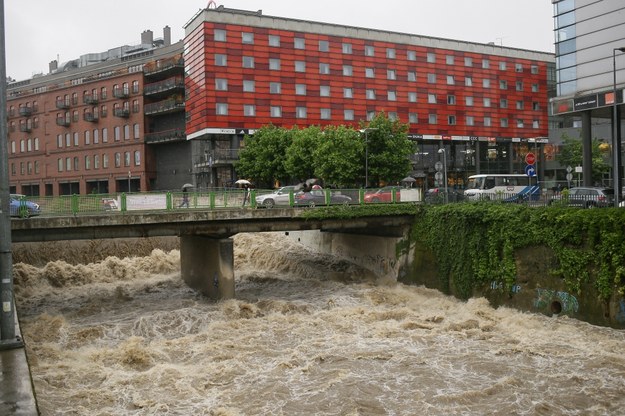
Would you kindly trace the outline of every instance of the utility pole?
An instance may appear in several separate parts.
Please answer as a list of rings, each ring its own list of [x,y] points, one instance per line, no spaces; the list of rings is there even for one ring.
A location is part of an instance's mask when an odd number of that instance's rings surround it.
[[[5,52],[4,0],[0,0],[0,349],[6,349],[22,347],[24,343],[16,337],[15,320],[15,310],[13,288],[13,277],[11,228],[10,217],[8,151],[7,132],[7,85]]]

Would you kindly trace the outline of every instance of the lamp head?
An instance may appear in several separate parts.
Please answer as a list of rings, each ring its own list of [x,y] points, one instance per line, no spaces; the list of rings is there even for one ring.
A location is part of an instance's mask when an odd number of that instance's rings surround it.
[[[439,150],[438,148],[438,153],[440,154],[445,153],[445,149],[444,148],[440,148]]]
[[[621,47],[619,48],[614,48],[615,51],[625,52],[625,47]]]

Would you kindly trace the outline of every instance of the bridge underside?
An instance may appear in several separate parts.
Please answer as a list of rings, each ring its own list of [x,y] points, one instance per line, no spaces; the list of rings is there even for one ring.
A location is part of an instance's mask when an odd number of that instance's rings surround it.
[[[234,297],[235,288],[234,279],[234,264],[233,241],[230,237],[221,239],[190,235],[180,236],[181,275],[187,285],[212,299],[229,299]]]

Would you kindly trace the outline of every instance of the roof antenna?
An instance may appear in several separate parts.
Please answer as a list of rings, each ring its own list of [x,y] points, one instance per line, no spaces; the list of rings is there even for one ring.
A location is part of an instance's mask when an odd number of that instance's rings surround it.
[[[217,7],[217,5],[215,1],[213,0],[211,0],[208,2],[207,9],[211,9],[211,4],[215,10]]]

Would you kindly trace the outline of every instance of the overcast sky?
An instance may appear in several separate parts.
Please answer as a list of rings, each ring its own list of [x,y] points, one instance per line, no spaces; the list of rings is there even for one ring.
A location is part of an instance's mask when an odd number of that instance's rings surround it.
[[[264,15],[270,15],[385,30],[483,43],[493,42],[503,46],[549,52],[554,52],[552,0],[311,0],[218,0],[216,5],[247,10],[262,10]],[[62,63],[88,53],[99,53],[118,46],[139,44],[141,33],[146,30],[153,30],[155,39],[162,37],[165,25],[172,29],[172,43],[184,38],[184,25],[201,9],[207,7],[209,0],[116,0],[96,1],[74,0],[5,0],[6,75],[18,80],[26,79],[37,73],[47,73],[49,62],[57,59]]]

